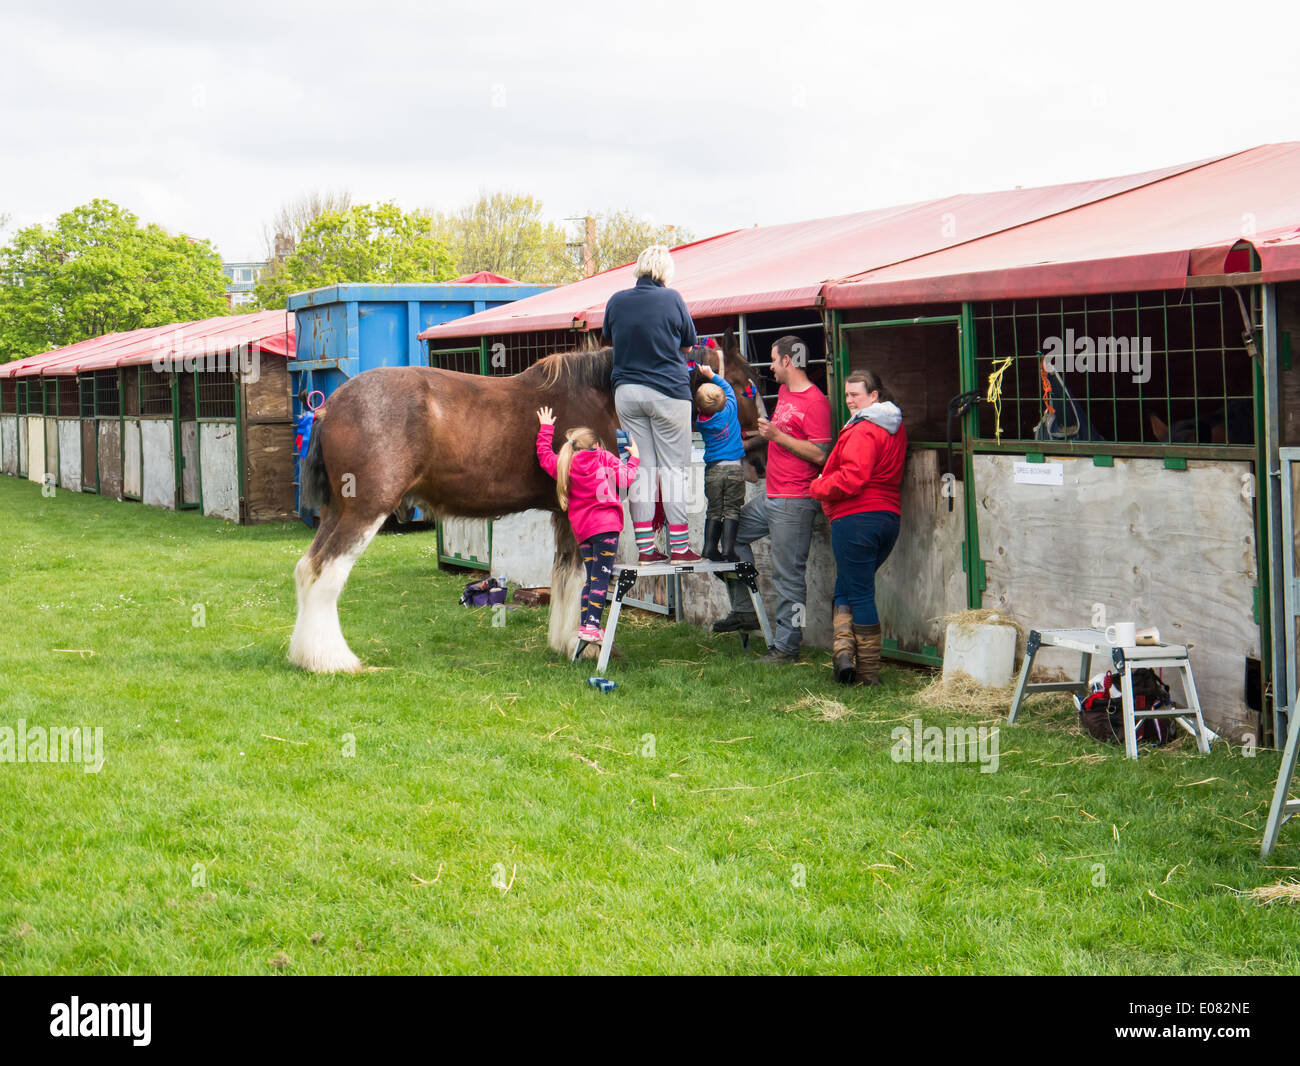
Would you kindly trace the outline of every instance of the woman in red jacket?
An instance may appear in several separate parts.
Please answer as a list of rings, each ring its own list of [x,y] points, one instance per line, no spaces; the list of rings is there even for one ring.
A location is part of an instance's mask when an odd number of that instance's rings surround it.
[[[888,557],[898,537],[900,518],[900,487],[908,440],[900,411],[876,374],[870,371],[854,371],[845,381],[845,398],[852,418],[844,426],[823,468],[810,487],[811,496],[821,502],[831,525],[831,541],[837,569],[834,597],[833,665],[838,682],[879,685],[882,636],[875,602],[874,575]]]

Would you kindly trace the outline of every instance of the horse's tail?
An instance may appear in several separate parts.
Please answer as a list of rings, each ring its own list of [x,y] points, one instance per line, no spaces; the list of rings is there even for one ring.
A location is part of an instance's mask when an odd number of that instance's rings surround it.
[[[321,439],[323,427],[318,418],[311,434],[307,453],[300,466],[300,510],[304,513],[309,510],[321,511],[329,504],[331,496],[329,478],[321,452]]]

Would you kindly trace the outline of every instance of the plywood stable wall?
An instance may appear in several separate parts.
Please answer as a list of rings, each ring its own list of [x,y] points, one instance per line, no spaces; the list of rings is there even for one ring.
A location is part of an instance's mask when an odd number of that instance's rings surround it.
[[[76,492],[81,491],[82,459],[80,420],[60,419],[56,421],[59,446],[59,486],[64,490]]]
[[[46,461],[45,456],[45,439],[44,418],[39,416],[31,416],[26,419],[28,428],[27,475],[28,479],[38,484],[44,483]]]
[[[920,652],[925,645],[943,651],[944,617],[963,610],[967,607],[967,579],[962,567],[962,544],[965,536],[962,482],[953,480],[955,496],[951,513],[942,492],[941,469],[947,457],[937,449],[912,449],[909,453],[900,490],[900,534],[895,546],[876,581],[877,602],[884,637],[897,639],[901,650]]]
[[[192,421],[183,421],[181,425],[182,459],[182,493],[181,502],[185,504],[197,504],[199,500],[199,489],[198,485],[199,465],[197,448],[198,438],[198,430],[197,423]]]
[[[95,419],[87,418],[79,422],[81,441],[82,473],[82,491],[97,492],[97,424]]]
[[[240,519],[237,470],[236,426],[233,422],[206,422],[199,425],[200,446],[202,513],[235,521]]]
[[[526,587],[550,586],[554,554],[554,540],[551,511],[531,510],[517,514],[509,515],[493,521],[491,571],[495,575],[504,575],[508,580]]]
[[[123,498],[123,467],[121,423],[116,420],[103,419],[98,421],[98,464],[100,492],[103,496],[119,500]]]
[[[442,542],[442,554],[447,557],[458,557],[467,561],[475,560],[484,564],[490,564],[490,520],[476,518],[448,517],[441,520]]]
[[[2,416],[0,420],[0,467],[6,475],[17,476],[19,468],[18,455],[18,416]]]
[[[29,448],[28,439],[29,428],[27,419],[20,416],[17,420],[18,448],[18,476],[27,477]]]
[[[1064,487],[1015,483],[1014,464],[1024,456],[975,456],[980,553],[986,567],[985,606],[1003,608],[1027,628],[1061,628],[1091,625],[1095,604],[1105,605],[1107,622],[1130,621],[1158,627],[1164,641],[1194,645],[1190,657],[1207,723],[1220,734],[1239,740],[1244,733],[1258,734],[1257,716],[1244,703],[1246,659],[1260,657],[1259,629],[1253,615],[1257,579],[1252,498],[1243,493],[1251,463],[1188,461],[1188,470],[1166,470],[1161,459],[1115,459],[1113,468],[1094,466],[1090,458],[1052,459],[1064,463]],[[1077,671],[1078,655],[1051,650],[1039,654],[1038,665]]]
[[[57,485],[59,478],[59,463],[60,453],[59,442],[59,419],[47,417],[44,421],[45,469],[50,484]]]
[[[143,502],[148,505],[176,509],[175,451],[172,419],[143,419],[140,423],[141,447],[143,458]]]
[[[292,518],[294,505],[293,472],[293,426],[289,423],[248,424],[245,430],[245,462],[245,522],[285,521]]]

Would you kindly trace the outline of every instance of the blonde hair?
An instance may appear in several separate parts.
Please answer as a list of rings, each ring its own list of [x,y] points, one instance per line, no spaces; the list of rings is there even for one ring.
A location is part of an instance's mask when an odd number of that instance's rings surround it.
[[[557,496],[562,510],[568,511],[569,497],[570,469],[574,453],[578,451],[594,450],[600,447],[600,440],[589,427],[576,427],[567,431],[566,439],[557,456]]]
[[[710,383],[704,383],[699,386],[696,393],[696,406],[699,411],[708,414],[712,414],[723,409],[726,403],[726,396],[718,385]]]
[[[660,244],[650,246],[642,251],[636,260],[635,273],[636,278],[648,276],[664,285],[670,284],[674,275],[674,264],[668,247]]]

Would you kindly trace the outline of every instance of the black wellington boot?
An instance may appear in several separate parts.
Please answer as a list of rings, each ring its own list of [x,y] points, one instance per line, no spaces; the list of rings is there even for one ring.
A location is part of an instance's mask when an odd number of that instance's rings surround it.
[[[739,519],[725,519],[721,522],[722,528],[719,558],[731,562],[736,562],[740,559],[735,553],[735,545],[738,532]]]
[[[723,524],[719,519],[706,519],[703,535],[703,557],[712,561],[721,561],[723,556],[718,547],[720,537],[722,532]]]

